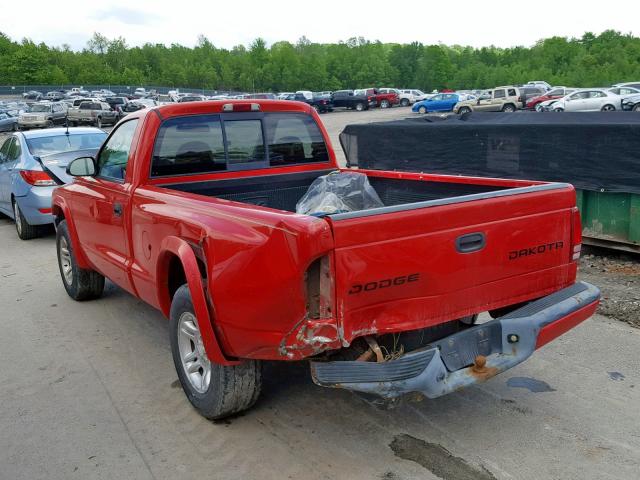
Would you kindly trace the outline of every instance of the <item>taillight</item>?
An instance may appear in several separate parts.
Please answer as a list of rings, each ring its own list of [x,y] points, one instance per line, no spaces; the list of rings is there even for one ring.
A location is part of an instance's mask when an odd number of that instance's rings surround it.
[[[22,178],[29,184],[35,186],[55,186],[56,184],[54,180],[44,171],[20,170],[19,172]]]
[[[579,260],[581,252],[581,234],[582,230],[580,213],[578,208],[574,207],[572,210],[572,261],[576,261]]]

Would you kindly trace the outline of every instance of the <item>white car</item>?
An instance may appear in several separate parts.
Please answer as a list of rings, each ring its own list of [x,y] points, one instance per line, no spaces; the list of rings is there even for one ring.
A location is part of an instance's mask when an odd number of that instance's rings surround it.
[[[430,98],[434,96],[433,94],[426,94],[420,90],[414,89],[401,89],[399,97],[401,106],[406,106],[411,105],[416,102],[424,100]]]
[[[619,86],[617,87],[609,88],[608,91],[615,94],[623,96],[634,95],[636,95],[640,93],[640,88],[636,88],[629,86]]]
[[[576,91],[558,100],[553,106],[553,111],[560,112],[564,111],[569,112],[611,111],[621,110],[621,105],[622,97],[605,89],[597,88],[584,88]]]

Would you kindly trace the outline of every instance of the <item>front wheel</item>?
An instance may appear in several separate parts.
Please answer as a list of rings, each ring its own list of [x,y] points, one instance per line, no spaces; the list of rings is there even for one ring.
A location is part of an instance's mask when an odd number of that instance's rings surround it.
[[[459,114],[466,114],[471,112],[471,109],[468,107],[461,107],[458,111]]]
[[[200,414],[209,419],[220,419],[248,409],[256,402],[261,390],[261,363],[250,359],[238,365],[225,366],[211,362],[206,353],[202,337],[195,314],[188,285],[184,284],[176,291],[171,304],[169,329],[172,354],[179,380],[188,399]]]
[[[639,103],[635,105],[634,106],[632,110],[636,112],[640,111],[640,103]]]
[[[427,112],[427,108],[425,106],[421,106],[418,108],[418,112],[422,114],[426,114]]]
[[[388,100],[382,100],[380,104],[380,108],[381,108],[385,109],[390,107],[390,104]]]
[[[46,124],[46,128],[53,128],[54,126],[54,121],[52,119],[48,119],[50,120],[47,120]]]
[[[405,107],[409,105],[410,102],[409,101],[407,98],[403,98],[400,103],[401,105],[401,106]]]
[[[564,109],[560,107],[556,107],[555,109],[554,107],[554,112],[564,112]]]
[[[69,296],[75,300],[80,301],[98,298],[102,295],[104,289],[105,279],[102,275],[95,271],[81,268],[77,265],[66,220],[62,220],[58,225],[56,233],[56,239],[57,253],[59,268],[63,284]]]
[[[101,117],[97,117],[95,124],[96,127],[98,128],[102,128],[102,121]]]
[[[535,107],[535,111],[540,112],[542,111],[542,106],[539,102]]]

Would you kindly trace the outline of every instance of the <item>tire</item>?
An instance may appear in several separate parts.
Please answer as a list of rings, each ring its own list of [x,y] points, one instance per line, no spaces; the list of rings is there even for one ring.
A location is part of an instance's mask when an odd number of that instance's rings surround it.
[[[422,114],[424,114],[428,113],[428,111],[426,107],[425,106],[421,106],[418,108],[418,112]]]
[[[104,276],[93,270],[79,268],[76,261],[66,220],[62,220],[58,225],[56,233],[56,246],[58,262],[62,283],[69,296],[76,301],[81,301],[99,298],[102,294],[104,289],[105,280]]]
[[[17,202],[14,199],[13,203],[14,219],[18,236],[22,240],[28,240],[39,237],[40,232],[40,228],[36,225],[30,225],[24,217]]]
[[[605,112],[606,111],[614,111],[616,110],[615,106],[609,104],[605,104],[601,109],[601,111]]]
[[[564,112],[564,109],[560,107],[556,107],[558,108],[554,108],[553,111],[556,112]]]
[[[539,102],[535,107],[535,111],[540,112],[542,111],[542,106]]]
[[[54,123],[52,119],[48,119],[50,120],[47,120],[46,128],[53,128],[55,124]]]
[[[468,107],[462,107],[458,110],[458,114],[466,114],[471,112],[471,109]]]
[[[98,128],[102,128],[102,121],[101,117],[97,117],[96,121],[95,122],[95,126]]]
[[[78,126],[77,125],[77,122],[73,121],[69,121],[69,126],[74,127]]]
[[[355,110],[359,112],[363,111],[365,108],[364,109],[364,104],[360,102],[358,102],[355,106]]]
[[[507,112],[511,113],[516,111],[516,109],[514,105],[510,104],[505,104],[502,109],[502,112]]]
[[[632,111],[636,112],[640,111],[640,103],[636,104],[635,104],[632,110]]]
[[[172,354],[177,374],[185,394],[190,402],[199,413],[206,418],[216,420],[247,410],[257,401],[261,390],[261,362],[253,360],[246,361],[238,365],[224,366],[209,361],[204,350],[188,286],[184,284],[176,291],[171,304],[169,331]],[[198,368],[189,373],[187,368]]]
[[[401,106],[405,107],[409,106],[410,101],[406,98],[402,98],[400,104]]]
[[[12,130],[13,132],[17,132],[19,129],[17,122],[16,124],[15,122],[12,126]]]
[[[390,107],[390,104],[388,100],[382,100],[380,103],[380,108],[385,109]]]

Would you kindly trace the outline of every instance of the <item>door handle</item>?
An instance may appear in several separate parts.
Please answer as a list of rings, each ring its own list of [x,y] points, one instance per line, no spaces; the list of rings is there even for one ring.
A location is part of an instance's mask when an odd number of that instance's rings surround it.
[[[113,206],[113,212],[114,216],[119,217],[122,215],[122,204],[120,203],[114,203]]]
[[[455,242],[457,251],[460,253],[469,253],[473,252],[478,251],[484,248],[486,244],[486,239],[484,233],[476,232],[477,233],[466,234],[461,236],[457,238]]]

